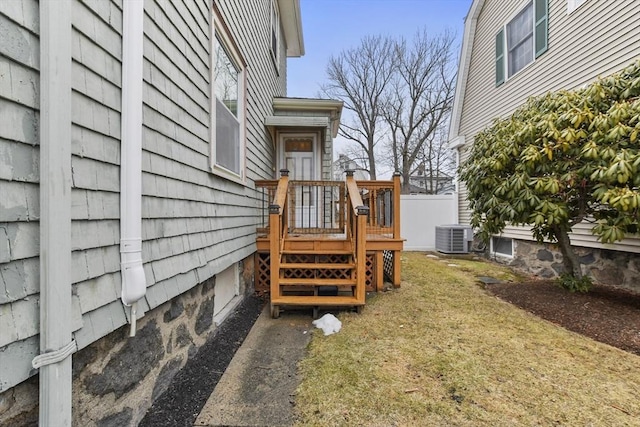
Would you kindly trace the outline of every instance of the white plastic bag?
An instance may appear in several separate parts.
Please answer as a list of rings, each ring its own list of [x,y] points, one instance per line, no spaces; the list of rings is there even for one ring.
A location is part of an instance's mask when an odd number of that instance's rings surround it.
[[[335,333],[339,332],[341,328],[341,321],[332,314],[328,313],[324,315],[319,319],[315,320],[312,323],[314,326],[323,330],[325,336]]]

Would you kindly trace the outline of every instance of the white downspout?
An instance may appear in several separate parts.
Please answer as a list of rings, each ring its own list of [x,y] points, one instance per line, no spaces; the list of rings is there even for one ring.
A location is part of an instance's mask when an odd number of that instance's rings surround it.
[[[456,170],[454,177],[454,198],[453,202],[454,206],[454,224],[460,224],[459,209],[459,183],[458,170],[460,166],[460,150],[455,148]]]
[[[142,128],[143,40],[144,4],[143,0],[128,0],[123,2],[123,27],[122,104],[120,216],[121,234],[120,246],[121,258],[122,290],[121,298],[124,304],[131,307],[130,320],[131,326],[130,337],[135,335],[137,311],[137,301],[146,294],[146,280],[142,262],[142,210],[141,206],[142,190]]]
[[[32,366],[39,371],[39,426],[72,426],[72,374],[71,355],[77,348],[72,338],[71,315],[72,308],[71,257],[71,82],[72,49],[71,0],[39,1],[40,23],[40,155],[40,257],[40,354],[33,359]]]

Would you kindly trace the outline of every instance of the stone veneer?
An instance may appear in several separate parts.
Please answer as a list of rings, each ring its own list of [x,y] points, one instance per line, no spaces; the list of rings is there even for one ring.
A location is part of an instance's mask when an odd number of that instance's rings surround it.
[[[215,276],[183,294],[145,314],[138,322],[136,336],[128,337],[130,326],[127,324],[73,355],[73,425],[104,427],[137,426],[154,400],[166,390],[175,375],[215,331],[213,304],[216,280]],[[38,425],[38,380],[36,375],[0,395],[0,426],[15,426]],[[240,263],[239,274],[241,297],[253,291],[254,258],[250,256]]]
[[[580,260],[583,273],[591,276],[595,283],[612,286],[622,287],[640,293],[640,254],[610,250],[580,247],[574,247]],[[558,246],[554,244],[543,244],[528,241],[514,240],[514,259],[497,256],[492,258],[499,262],[507,264],[521,271],[544,278],[553,278],[559,276],[564,270],[561,253]]]

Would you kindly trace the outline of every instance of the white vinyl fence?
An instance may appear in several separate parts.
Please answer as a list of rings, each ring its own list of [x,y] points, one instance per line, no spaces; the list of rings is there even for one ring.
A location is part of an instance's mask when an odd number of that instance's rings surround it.
[[[404,250],[409,251],[435,250],[435,227],[441,225],[453,224],[457,222],[457,195],[454,194],[450,195],[401,195],[400,199],[401,205],[401,236],[405,239]]]

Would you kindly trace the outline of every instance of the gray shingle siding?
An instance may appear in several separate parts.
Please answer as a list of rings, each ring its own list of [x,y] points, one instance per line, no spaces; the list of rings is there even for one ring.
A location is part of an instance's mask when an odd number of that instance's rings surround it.
[[[0,304],[5,304],[14,301],[16,301],[37,293],[39,289],[39,264],[37,258],[28,258],[30,259],[17,260],[9,262],[0,259]],[[6,236],[3,228],[0,225],[0,249],[6,242]]]
[[[270,55],[269,0],[215,1],[247,66],[246,157],[246,181],[242,185],[210,173],[211,111],[210,28],[212,20],[209,0],[146,0],[145,5],[143,53],[142,216],[142,253],[147,283],[147,295],[140,303],[141,312],[160,306],[255,252],[256,196],[252,181],[273,177],[274,146],[264,125],[264,117],[272,114],[272,97],[285,95],[286,64],[284,40],[281,36],[281,61],[278,72]],[[72,118],[71,165],[72,171],[71,216],[73,331],[80,349],[124,325],[129,314],[120,301],[120,182],[122,54],[122,0],[72,1]],[[0,104],[3,122],[15,125],[0,127],[0,321],[0,392],[35,374],[29,363],[38,352],[39,224],[39,125],[36,117],[39,106],[39,80],[38,1],[0,1],[0,34],[9,42],[0,44]]]

